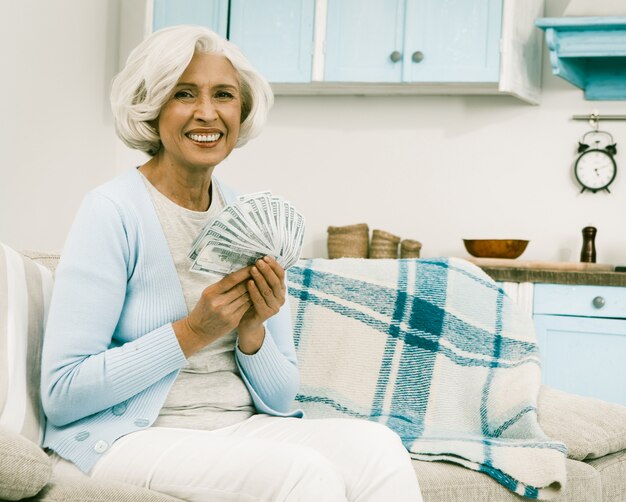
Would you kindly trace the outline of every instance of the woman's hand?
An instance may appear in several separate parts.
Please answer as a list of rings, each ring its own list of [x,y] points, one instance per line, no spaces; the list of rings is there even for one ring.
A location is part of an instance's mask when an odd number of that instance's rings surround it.
[[[246,281],[246,287],[251,302],[251,306],[242,317],[238,327],[239,343],[239,349],[246,354],[253,354],[259,350],[263,342],[265,334],[263,323],[278,312],[285,302],[286,288],[284,281],[285,277],[285,270],[272,258],[268,256],[258,260],[250,269],[250,274],[252,278]]]
[[[197,304],[187,317],[173,323],[173,327],[184,355],[188,357],[202,348],[230,332],[239,326],[242,318],[251,307],[251,301],[246,286],[246,282],[251,276],[251,267],[246,267],[226,276],[216,283],[205,288]]]

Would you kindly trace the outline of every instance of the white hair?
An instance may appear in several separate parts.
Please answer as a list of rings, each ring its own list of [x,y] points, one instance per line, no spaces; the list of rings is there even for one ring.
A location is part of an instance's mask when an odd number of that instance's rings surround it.
[[[170,97],[175,86],[196,52],[219,54],[227,58],[232,64],[240,79],[242,102],[241,127],[236,147],[241,146],[260,133],[274,100],[271,88],[267,80],[256,71],[237,47],[214,32],[204,27],[188,25],[178,25],[156,31],[135,48],[128,57],[125,67],[112,81],[111,102],[117,134],[129,147],[154,155],[160,148],[160,136],[151,123],[158,117],[162,107]]]

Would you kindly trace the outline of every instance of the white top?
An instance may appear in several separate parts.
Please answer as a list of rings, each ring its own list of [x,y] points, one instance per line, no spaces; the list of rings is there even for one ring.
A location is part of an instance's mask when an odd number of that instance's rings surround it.
[[[212,430],[243,421],[256,412],[249,392],[240,376],[235,360],[236,330],[187,358],[189,365],[181,370],[168,395],[154,426]],[[212,179],[212,197],[209,209],[203,212],[193,211],[179,206],[160,192],[143,176],[144,181],[154,205],[178,274],[188,311],[194,308],[203,290],[220,279],[218,275],[208,275],[190,271],[191,261],[187,256],[196,237],[202,230],[226,205],[217,181]]]

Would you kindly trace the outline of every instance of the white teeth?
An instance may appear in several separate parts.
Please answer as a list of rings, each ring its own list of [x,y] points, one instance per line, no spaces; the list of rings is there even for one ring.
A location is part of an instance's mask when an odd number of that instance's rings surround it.
[[[217,133],[213,134],[189,134],[188,136],[193,140],[199,142],[211,142],[216,141],[220,138],[221,134],[220,133]]]

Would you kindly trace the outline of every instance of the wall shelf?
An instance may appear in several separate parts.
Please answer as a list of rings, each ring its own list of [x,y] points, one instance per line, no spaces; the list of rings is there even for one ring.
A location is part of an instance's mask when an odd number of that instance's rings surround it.
[[[535,25],[544,30],[553,74],[558,75],[584,91],[585,100],[626,100],[626,16],[609,16],[607,17],[577,17],[543,18],[536,20]]]

